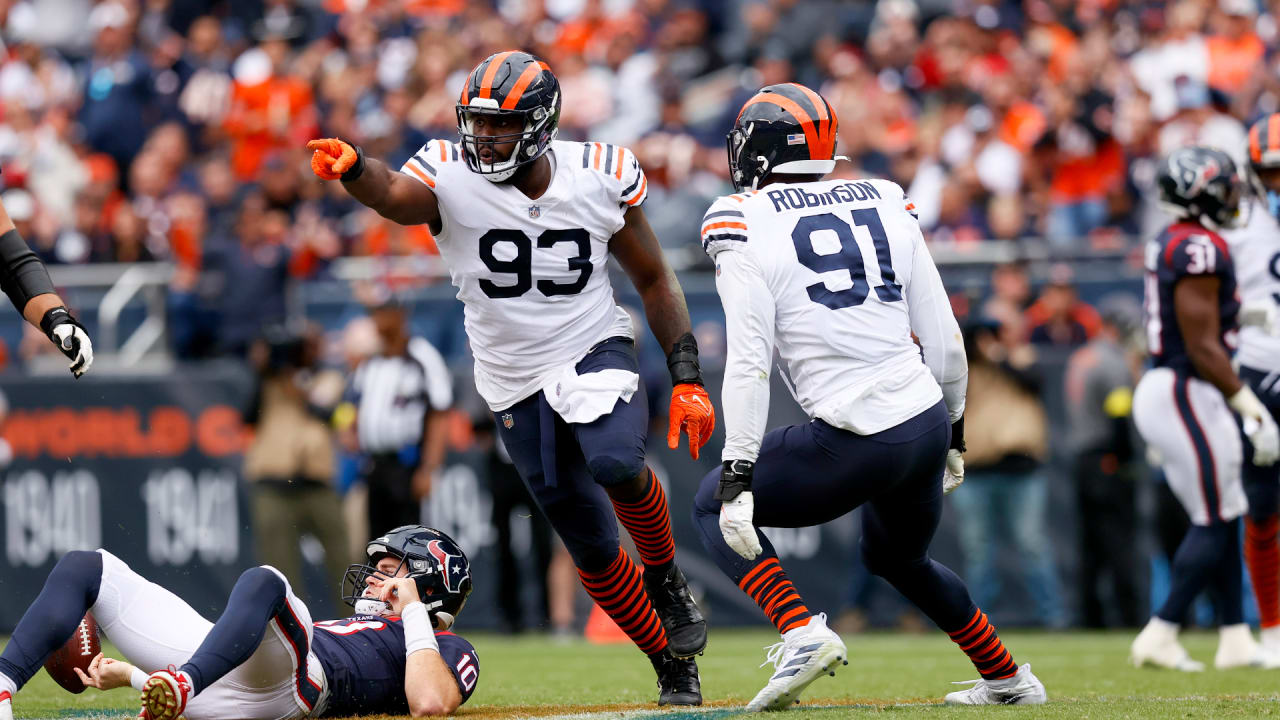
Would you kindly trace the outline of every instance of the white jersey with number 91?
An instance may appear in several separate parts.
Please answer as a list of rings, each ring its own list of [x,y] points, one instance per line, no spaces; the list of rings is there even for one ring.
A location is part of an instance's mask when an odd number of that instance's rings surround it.
[[[624,148],[598,143],[554,142],[548,154],[554,174],[545,194],[533,201],[510,183],[493,183],[466,167],[457,144],[433,139],[406,162],[401,171],[428,185],[438,198],[443,230],[434,238],[464,305],[464,323],[475,361],[477,389],[493,411],[505,409],[537,391],[550,377],[581,358],[598,342],[612,336],[634,337],[629,315],[615,304],[607,266],[610,238],[623,227],[625,211],[641,204],[647,195],[647,182],[634,154]]]
[[[898,185],[886,180],[828,180],[808,183],[770,185],[758,191],[719,198],[705,215],[701,231],[705,250],[717,263],[717,283],[728,322],[730,356],[723,407],[728,433],[724,458],[755,460],[763,419],[758,402],[752,402],[753,374],[767,377],[775,343],[793,394],[809,416],[864,436],[888,429],[922,412],[945,397],[953,421],[962,413],[967,372],[959,330],[935,266],[924,243],[913,209]]]

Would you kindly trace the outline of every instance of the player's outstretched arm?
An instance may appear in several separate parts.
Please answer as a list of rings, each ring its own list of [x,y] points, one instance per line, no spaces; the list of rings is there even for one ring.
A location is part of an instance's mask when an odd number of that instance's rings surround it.
[[[383,161],[365,157],[361,149],[337,138],[311,140],[307,147],[313,151],[311,167],[316,176],[326,180],[339,180],[350,195],[383,216],[401,225],[427,224],[434,233],[440,231],[440,217],[437,196],[426,185],[400,172],[392,171]]]
[[[93,361],[92,344],[84,327],[70,314],[61,298],[56,294],[47,270],[44,265],[23,239],[0,203],[0,287],[8,296],[15,307],[29,323],[43,332],[70,361],[71,372],[77,379],[88,371]]]
[[[715,427],[714,409],[703,386],[696,342],[691,331],[691,324],[683,292],[641,208],[637,206],[628,209],[624,216],[624,226],[615,233],[610,241],[610,250],[628,275],[641,297],[649,326],[667,355],[673,390],[669,421],[668,446],[675,450],[682,430],[689,436],[690,455],[696,460],[700,449],[709,439]]]

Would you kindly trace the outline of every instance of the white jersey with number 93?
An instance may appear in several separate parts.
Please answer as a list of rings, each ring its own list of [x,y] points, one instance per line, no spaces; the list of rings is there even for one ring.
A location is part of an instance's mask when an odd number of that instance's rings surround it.
[[[642,203],[647,194],[647,182],[633,152],[601,143],[554,142],[547,156],[554,166],[552,179],[544,195],[533,201],[511,184],[494,184],[466,167],[457,144],[433,139],[400,169],[430,187],[438,198],[443,230],[434,238],[464,305],[464,321],[475,362],[477,388],[493,411],[503,410],[537,391],[550,376],[584,356],[595,343],[612,336],[634,337],[629,316],[615,304],[607,267],[609,240],[624,224],[625,211]]]

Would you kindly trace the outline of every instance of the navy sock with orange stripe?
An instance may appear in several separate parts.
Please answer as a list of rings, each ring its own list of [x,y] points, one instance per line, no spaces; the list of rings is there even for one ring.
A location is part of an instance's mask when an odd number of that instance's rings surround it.
[[[643,652],[649,655],[664,651],[667,646],[667,637],[659,619],[644,589],[640,570],[627,553],[619,547],[617,558],[600,572],[586,572],[579,568],[579,575],[589,595],[614,621]]]
[[[994,680],[1012,677],[1018,671],[1018,666],[999,638],[994,626],[989,623],[987,616],[973,605],[968,624],[956,630],[948,631],[948,635],[966,653],[982,677],[987,680]]]
[[[636,499],[624,501],[616,499],[612,500],[615,513],[632,538],[646,570],[663,571],[674,561],[675,551],[666,496],[661,484],[652,471],[646,468],[649,479],[648,485]]]
[[[1280,534],[1280,516],[1273,514],[1262,520],[1256,520],[1251,516],[1246,518],[1246,526],[1244,554],[1259,611],[1261,628],[1280,627],[1280,544],[1277,539]]]
[[[762,556],[757,564],[739,581],[738,585],[755,601],[781,634],[806,625],[812,615],[782,568],[777,558],[773,556]]]

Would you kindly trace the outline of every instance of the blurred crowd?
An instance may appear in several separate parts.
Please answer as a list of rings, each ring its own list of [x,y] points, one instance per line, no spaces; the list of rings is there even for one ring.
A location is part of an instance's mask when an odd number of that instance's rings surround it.
[[[608,141],[633,147],[649,173],[651,219],[668,247],[693,245],[697,218],[712,197],[727,190],[723,137],[741,103],[762,85],[795,80],[820,89],[839,111],[841,173],[889,176],[908,188],[933,242],[1044,237],[1066,252],[1152,231],[1160,218],[1146,202],[1154,157],[1191,139],[1240,153],[1246,123],[1280,107],[1280,85],[1274,65],[1279,4],[1245,0],[1144,1],[1004,0],[492,0],[0,0],[4,51],[0,74],[0,152],[6,205],[47,262],[58,263],[168,259],[181,264],[177,289],[215,296],[218,288],[201,286],[200,271],[247,261],[236,255],[283,252],[286,274],[311,276],[336,256],[430,253],[434,247],[427,229],[393,227],[308,174],[304,143],[315,136],[343,136],[397,165],[429,138],[454,135],[456,93],[469,69],[494,50],[519,46],[546,58],[564,86],[562,138]]]

